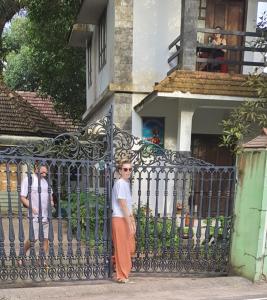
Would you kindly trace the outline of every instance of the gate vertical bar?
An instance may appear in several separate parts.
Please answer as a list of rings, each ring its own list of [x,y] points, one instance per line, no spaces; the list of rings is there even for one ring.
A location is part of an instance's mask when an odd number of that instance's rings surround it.
[[[107,167],[107,172],[109,175],[107,183],[107,214],[109,222],[108,223],[108,236],[107,240],[108,246],[108,250],[109,258],[108,256],[109,272],[109,277],[112,277],[113,270],[112,257],[112,213],[111,215],[112,207],[112,193],[113,171],[113,167],[114,169],[113,162],[114,158],[113,131],[113,106],[111,106],[108,117],[108,126],[107,135],[107,145],[108,149],[107,150],[109,154],[108,156],[107,154],[107,163],[108,169]]]

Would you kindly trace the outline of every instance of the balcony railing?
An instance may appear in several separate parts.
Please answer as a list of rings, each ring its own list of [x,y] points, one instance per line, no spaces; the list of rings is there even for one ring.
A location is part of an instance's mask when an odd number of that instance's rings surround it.
[[[262,67],[265,66],[264,60],[260,62],[255,59],[249,60],[245,60],[245,52],[262,53],[264,58],[264,55],[267,51],[266,31],[251,32],[231,31],[220,30],[205,28],[198,28],[196,33],[205,35],[204,41],[208,41],[210,36],[216,33],[219,33],[224,36],[234,36],[238,41],[237,45],[232,44],[222,45],[215,45],[208,42],[200,43],[196,40],[195,46],[196,48],[196,57],[194,58],[196,63],[196,70],[201,70],[201,66],[205,65],[205,64],[210,66],[223,64],[228,66],[237,73],[241,72],[241,67],[246,66]],[[173,53],[169,56],[168,62],[172,67],[168,73],[169,74],[178,69],[183,69],[182,63],[180,57],[181,53],[183,50],[183,43],[179,35],[169,46],[169,50]],[[212,52],[219,50],[226,50],[226,54],[224,60],[219,60],[213,57]],[[233,57],[234,55],[236,59],[228,59]],[[200,55],[204,53],[205,55]],[[235,55],[231,54],[235,53]]]

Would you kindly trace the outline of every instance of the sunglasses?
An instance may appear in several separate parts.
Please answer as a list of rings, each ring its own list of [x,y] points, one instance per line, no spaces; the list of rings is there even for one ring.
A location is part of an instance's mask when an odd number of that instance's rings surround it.
[[[123,168],[121,169],[125,172],[129,171],[130,173],[132,170],[132,168]]]

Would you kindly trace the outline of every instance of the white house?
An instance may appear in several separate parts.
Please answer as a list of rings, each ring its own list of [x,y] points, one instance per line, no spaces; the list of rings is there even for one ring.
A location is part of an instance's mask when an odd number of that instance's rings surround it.
[[[220,122],[228,116],[230,110],[249,98],[253,99],[256,95],[255,91],[245,86],[246,74],[263,65],[263,51],[253,48],[249,42],[257,38],[256,30],[259,1],[261,6],[267,1],[249,0],[163,0],[83,0],[69,39],[69,45],[85,48],[87,61],[86,72],[87,77],[86,110],[83,116],[84,121],[90,123],[106,114],[112,103],[114,108],[114,121],[120,127],[139,137],[148,137],[148,130],[159,126],[161,143],[167,148],[174,150],[190,151],[195,156],[222,166],[232,164],[231,154],[217,146],[222,130]],[[200,53],[209,49],[208,41],[216,26],[220,26],[227,42],[225,60],[228,65],[228,74],[208,72],[200,72],[201,67],[208,59],[201,57]]]

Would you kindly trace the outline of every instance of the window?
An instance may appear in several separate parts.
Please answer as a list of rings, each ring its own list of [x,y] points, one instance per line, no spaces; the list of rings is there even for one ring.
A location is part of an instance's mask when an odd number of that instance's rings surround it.
[[[87,43],[87,63],[88,79],[88,86],[89,88],[92,84],[92,42],[90,41],[88,42]]]
[[[100,72],[106,63],[106,24],[106,9],[100,19],[99,26],[99,35],[98,39],[99,43],[98,47],[99,51],[99,70]]]
[[[206,0],[199,0],[199,14],[198,19],[201,20],[205,20],[206,14]]]

